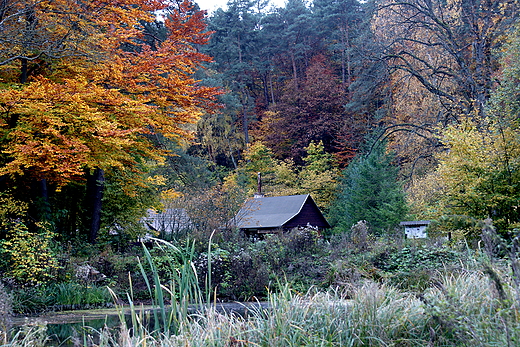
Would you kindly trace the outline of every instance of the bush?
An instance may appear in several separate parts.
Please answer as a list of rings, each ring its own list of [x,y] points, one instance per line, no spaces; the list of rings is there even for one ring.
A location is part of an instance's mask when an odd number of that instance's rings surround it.
[[[57,262],[51,249],[51,242],[54,235],[50,230],[47,225],[37,224],[30,230],[24,220],[27,207],[26,205],[5,194],[0,194],[0,255],[5,273],[4,277],[9,277],[21,285],[40,285],[48,281],[53,278],[53,273],[57,268]]]
[[[269,264],[264,261],[260,255],[253,250],[248,248],[241,248],[233,253],[230,257],[229,277],[228,286],[224,288],[219,289],[219,293],[233,300],[248,301],[255,297],[264,298],[267,294],[270,282],[270,273]]]
[[[429,247],[424,245],[417,247],[406,246],[387,255],[386,259],[382,259],[378,265],[380,269],[388,272],[409,271],[414,271],[420,269],[436,269],[441,268],[447,263],[452,262],[457,259],[460,254],[451,249],[447,248]]]

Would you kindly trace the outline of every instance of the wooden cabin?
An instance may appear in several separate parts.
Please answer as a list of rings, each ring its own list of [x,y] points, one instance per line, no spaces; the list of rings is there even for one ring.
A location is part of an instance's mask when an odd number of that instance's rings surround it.
[[[321,230],[331,227],[310,195],[305,195],[301,195],[270,197],[264,197],[261,195],[257,195],[253,198],[248,200],[237,214],[234,220],[234,224],[247,235],[264,234],[277,232],[280,230],[289,230],[294,228],[310,226]]]

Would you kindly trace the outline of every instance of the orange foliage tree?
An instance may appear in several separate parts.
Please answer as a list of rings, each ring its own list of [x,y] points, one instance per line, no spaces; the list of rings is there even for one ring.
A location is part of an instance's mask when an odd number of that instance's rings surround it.
[[[158,146],[156,139],[164,137],[175,140],[191,137],[184,124],[193,123],[206,111],[210,111],[215,107],[214,96],[220,92],[214,88],[201,86],[193,76],[194,72],[212,58],[197,51],[197,46],[208,41],[210,33],[205,31],[204,12],[194,10],[189,0],[174,6],[164,0],[105,0],[85,2],[74,0],[41,0],[25,1],[7,0],[0,4],[0,140],[1,159],[0,175],[15,182],[23,177],[50,182],[60,187],[72,181],[82,180],[88,172],[116,169],[138,169],[140,163],[150,160],[161,161],[167,153]],[[167,34],[163,38],[148,32],[146,26],[160,20]]]

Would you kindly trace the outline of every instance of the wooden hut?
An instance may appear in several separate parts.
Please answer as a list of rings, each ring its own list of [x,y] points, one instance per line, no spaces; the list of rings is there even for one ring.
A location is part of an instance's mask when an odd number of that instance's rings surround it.
[[[248,200],[237,214],[234,220],[234,224],[248,235],[272,233],[281,230],[289,230],[294,228],[310,226],[320,230],[331,227],[310,195],[305,195],[301,195],[270,197],[265,197],[258,195],[254,198]]]

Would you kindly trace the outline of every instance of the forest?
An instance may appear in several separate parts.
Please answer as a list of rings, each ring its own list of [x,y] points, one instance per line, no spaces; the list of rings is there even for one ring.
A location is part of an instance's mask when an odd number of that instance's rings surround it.
[[[186,258],[196,271],[196,287],[222,301],[268,298],[274,290],[292,303],[291,290],[305,293],[311,288],[343,288],[347,297],[358,297],[373,282],[387,296],[386,285],[417,296],[429,310],[438,307],[423,294],[448,273],[479,273],[495,287],[504,315],[494,319],[497,325],[519,325],[520,275],[520,24],[518,2],[505,0],[288,0],[280,8],[264,0],[229,0],[226,6],[208,13],[189,0],[0,0],[0,310],[0,341],[11,341],[7,329],[11,316],[63,309],[101,307],[132,290],[136,302],[148,302],[152,280],[141,274],[156,275],[156,288],[179,273]],[[254,243],[231,223],[238,210],[257,190],[259,172],[262,178],[262,193],[268,196],[310,194],[332,227],[322,233],[309,228],[272,235]],[[432,319],[422,326],[432,345],[489,345],[463,321],[446,291],[446,316],[430,312]],[[149,229],[143,219],[151,213],[183,210],[190,218],[189,226],[171,232]],[[427,240],[405,240],[400,221],[430,220]],[[389,337],[376,346],[424,338],[405,335]],[[508,330],[496,339],[509,344],[520,338]],[[154,247],[144,248],[140,242],[150,236]],[[227,336],[222,345],[231,346],[234,338]],[[303,341],[280,345],[317,345]],[[352,344],[365,345],[367,337]],[[259,345],[278,345],[271,340]]]

